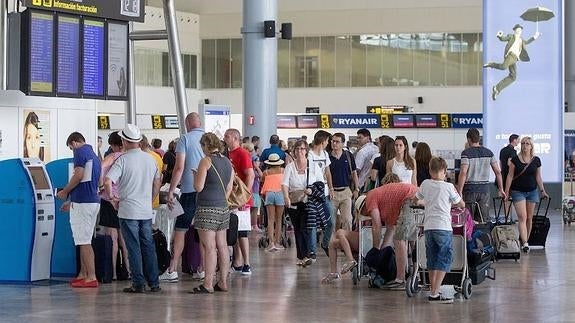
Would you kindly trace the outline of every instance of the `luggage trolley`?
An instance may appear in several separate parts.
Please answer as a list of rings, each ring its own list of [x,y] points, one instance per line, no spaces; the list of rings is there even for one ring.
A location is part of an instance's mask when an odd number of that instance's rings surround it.
[[[368,216],[358,215],[357,222],[358,229],[359,235],[359,248],[358,253],[356,259],[358,265],[352,269],[352,281],[354,285],[357,285],[361,278],[369,276],[369,269],[365,262],[365,258],[368,252],[373,246],[372,232],[371,217]],[[381,239],[383,240],[386,228],[382,222]]]
[[[454,284],[455,290],[463,295],[465,299],[469,299],[472,293],[472,281],[469,275],[469,271],[467,258],[465,218],[465,209],[452,209],[452,217],[453,239],[452,245],[453,247],[453,257],[450,272],[446,274],[443,284]],[[423,230],[423,222],[424,216],[417,216],[418,235],[416,245],[416,261],[413,274],[408,277],[406,285],[406,293],[409,298],[420,291],[422,287],[429,287],[428,278],[428,274],[426,258],[425,237]]]

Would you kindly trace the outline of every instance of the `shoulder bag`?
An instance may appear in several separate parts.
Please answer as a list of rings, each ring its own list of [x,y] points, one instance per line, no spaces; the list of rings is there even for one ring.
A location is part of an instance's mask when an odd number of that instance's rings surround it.
[[[291,204],[302,203],[306,203],[307,201],[307,196],[305,193],[305,189],[301,190],[289,191],[289,197]],[[309,186],[309,160],[307,160],[306,173],[306,188],[308,184]],[[296,172],[297,172],[297,168],[294,163],[294,167],[296,168]]]
[[[230,209],[235,209],[243,207],[248,202],[251,197],[251,192],[244,183],[238,175],[234,175],[233,181],[233,185],[232,190],[230,194],[227,198],[227,202]],[[216,168],[212,165],[222,185],[225,195],[226,190],[220,175]]]

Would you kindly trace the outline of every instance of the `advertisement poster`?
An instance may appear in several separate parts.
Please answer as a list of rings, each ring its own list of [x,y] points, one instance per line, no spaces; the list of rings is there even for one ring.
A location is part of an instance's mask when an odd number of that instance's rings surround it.
[[[33,109],[23,109],[23,122],[22,127],[23,137],[23,157],[25,158],[36,157],[46,163],[51,161],[50,150],[50,130],[51,124],[50,115],[50,111]]]
[[[483,111],[484,145],[497,154],[508,142],[509,134],[516,133],[522,137],[529,136],[534,140],[534,152],[542,161],[542,177],[545,182],[561,182],[563,174],[563,112],[564,108],[563,89],[564,84],[563,71],[563,9],[561,0],[522,0],[490,1],[484,0],[483,27]]]
[[[127,85],[128,39],[128,25],[108,22],[108,58],[107,62],[108,66],[107,70],[108,72],[107,95],[115,97],[123,97],[127,98]]]

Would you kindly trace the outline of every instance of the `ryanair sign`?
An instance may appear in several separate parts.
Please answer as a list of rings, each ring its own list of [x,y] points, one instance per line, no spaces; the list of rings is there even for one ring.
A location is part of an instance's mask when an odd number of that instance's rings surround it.
[[[339,115],[330,115],[330,128],[381,128],[380,116],[378,115],[352,114],[354,115],[343,114]]]
[[[451,128],[483,128],[483,114],[451,114]]]

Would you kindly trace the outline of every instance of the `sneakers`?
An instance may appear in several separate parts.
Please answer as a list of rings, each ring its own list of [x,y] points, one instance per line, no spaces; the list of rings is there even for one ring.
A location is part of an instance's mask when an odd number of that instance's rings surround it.
[[[139,287],[132,286],[125,288],[123,290],[124,293],[133,293],[140,294],[145,292],[145,288],[143,286]]]
[[[203,280],[205,277],[205,272],[203,271],[201,272],[194,272],[192,275],[192,279],[197,280]]]
[[[321,283],[326,284],[328,284],[340,278],[340,277],[339,273],[328,273],[321,281]]]
[[[528,243],[524,243],[522,247],[522,251],[525,253],[529,253],[530,249]]]
[[[150,292],[155,293],[161,292],[161,287],[159,286],[154,286],[156,287],[151,287],[150,290]]]
[[[310,253],[309,258],[313,264],[314,263],[315,263],[317,259],[316,258],[316,254],[314,253]]]
[[[241,273],[243,270],[243,266],[233,266],[232,264],[230,271],[232,273]]]
[[[244,275],[250,275],[252,274],[250,265],[245,265],[242,267],[241,274]]]
[[[342,275],[345,274],[357,266],[359,264],[354,260],[352,261],[346,262],[343,266],[341,270],[341,273]]]
[[[400,281],[394,280],[384,284],[385,285],[381,288],[385,289],[397,291],[400,291],[405,290],[405,281]]]
[[[452,304],[454,300],[452,299],[454,298],[449,298],[445,297],[441,294],[438,295],[434,297],[430,296],[428,296],[428,301],[429,303],[444,304]]]
[[[308,266],[312,264],[313,264],[313,260],[311,258],[305,257],[304,258],[302,261],[302,266]]]
[[[159,280],[162,282],[167,282],[174,283],[178,282],[178,273],[176,272],[169,272],[167,269],[166,272],[165,272],[159,276]]]
[[[500,92],[497,90],[496,86],[493,86],[492,91],[492,100],[494,100],[495,101],[497,97]]]

